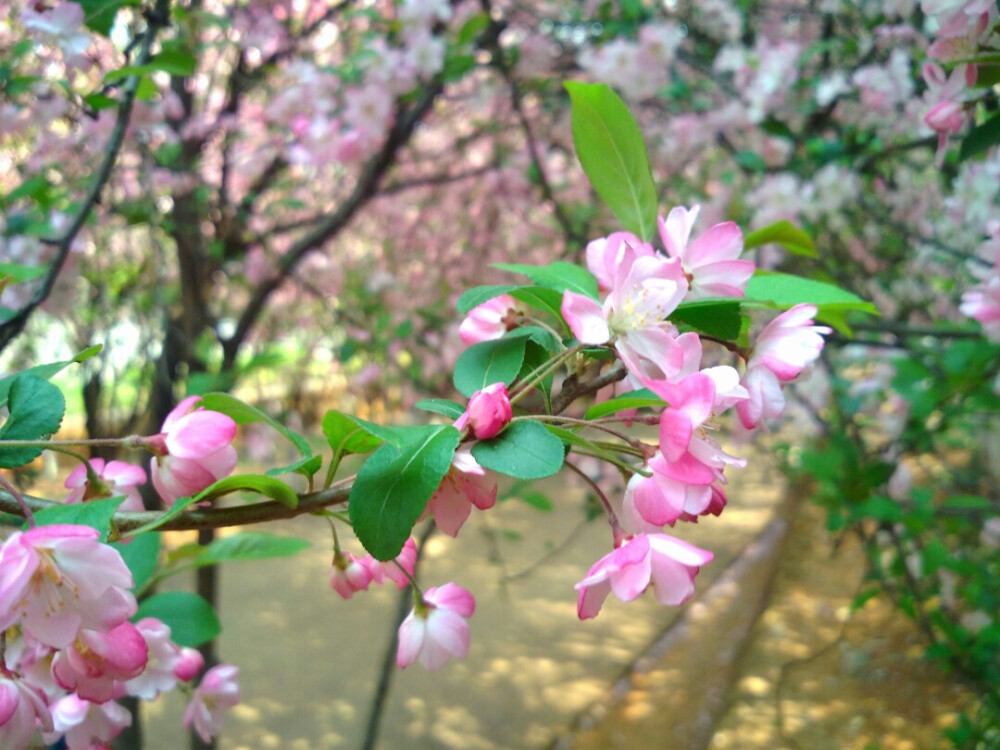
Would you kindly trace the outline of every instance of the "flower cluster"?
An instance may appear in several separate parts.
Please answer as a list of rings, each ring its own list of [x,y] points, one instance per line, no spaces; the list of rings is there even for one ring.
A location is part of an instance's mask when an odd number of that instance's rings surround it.
[[[130,622],[137,610],[132,575],[117,550],[100,542],[97,530],[85,526],[51,525],[13,533],[0,548],[0,630],[3,634],[3,661],[0,665],[0,746],[14,750],[28,747],[38,729],[47,744],[62,740],[70,750],[107,746],[133,719],[116,700],[130,696],[149,700],[197,677],[204,665],[199,652],[173,643],[169,626],[152,617]],[[198,687],[189,712],[194,712],[196,727],[206,740],[218,727],[220,703],[209,711]]]
[[[779,416],[785,404],[781,386],[795,379],[820,354],[828,327],[812,325],[817,309],[810,305],[796,305],[765,325],[752,347],[737,350],[745,361],[744,373],[729,365],[703,367],[703,339],[693,331],[682,332],[670,319],[684,301],[742,297],[755,268],[752,261],[741,259],[743,235],[733,222],[720,222],[692,240],[699,208],[676,207],[658,221],[662,252],[628,232],[617,232],[587,245],[587,267],[596,280],[600,299],[568,290],[563,293],[561,315],[579,344],[612,349],[626,372],[621,391],[646,387],[666,403],[658,415],[659,444],[635,443],[644,460],[634,467],[621,500],[606,500],[615,549],[598,561],[579,584],[579,617],[595,617],[609,592],[628,602],[652,585],[659,602],[680,605],[692,595],[696,571],[712,559],[712,554],[663,533],[662,527],[708,514],[719,515],[727,503],[725,468],[746,465],[744,460],[728,455],[711,436],[711,423],[734,406],[745,427],[752,428],[763,419]],[[463,339],[486,340],[502,336],[514,323],[528,319],[528,312],[514,309],[515,300],[504,295],[471,310],[462,326]],[[489,426],[472,437],[494,437],[510,418],[506,402],[478,404],[479,392],[457,426],[473,423],[475,413],[487,415],[478,422]],[[627,423],[636,413],[623,411],[620,420]]]

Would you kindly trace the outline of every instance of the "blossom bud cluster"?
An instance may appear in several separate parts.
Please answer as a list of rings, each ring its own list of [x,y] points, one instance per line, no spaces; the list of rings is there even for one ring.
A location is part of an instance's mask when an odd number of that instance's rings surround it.
[[[0,664],[0,747],[16,750],[29,747],[37,730],[49,744],[62,740],[70,750],[107,746],[132,720],[131,714],[116,701],[127,696],[150,700],[196,678],[205,666],[199,652],[173,643],[169,626],[151,616],[132,623],[138,605],[132,591],[133,577],[117,549],[100,542],[96,529],[74,525],[51,525],[13,533],[0,547],[0,631],[4,636],[3,660]],[[221,707],[219,702],[207,709],[205,680],[194,694],[186,719],[208,740]]]

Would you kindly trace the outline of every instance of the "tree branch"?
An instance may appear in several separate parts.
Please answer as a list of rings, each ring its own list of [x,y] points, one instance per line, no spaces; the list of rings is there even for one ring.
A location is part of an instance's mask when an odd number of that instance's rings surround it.
[[[73,242],[89,217],[92,210],[100,200],[100,195],[109,179],[124,141],[141,77],[133,75],[128,78],[123,88],[116,119],[101,163],[72,221],[62,237],[52,243],[56,245],[56,254],[41,285],[27,304],[12,317],[0,324],[0,352],[22,332],[30,316],[50,296],[56,280],[64,265]],[[169,24],[171,0],[157,0],[153,11],[146,14],[147,27],[143,35],[142,47],[135,64],[141,67],[150,61],[157,32]]]

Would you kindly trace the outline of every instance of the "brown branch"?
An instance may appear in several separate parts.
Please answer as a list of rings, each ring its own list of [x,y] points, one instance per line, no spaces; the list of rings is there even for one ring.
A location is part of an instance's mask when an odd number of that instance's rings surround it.
[[[564,383],[564,387],[552,402],[552,414],[559,414],[567,408],[576,399],[595,393],[602,388],[625,379],[626,371],[620,364],[616,364],[611,370],[588,381],[570,383],[569,379]]]
[[[116,118],[102,161],[71,223],[62,236],[52,243],[56,246],[56,253],[43,281],[28,303],[13,316],[0,325],[0,352],[22,332],[30,316],[51,295],[56,279],[64,266],[72,244],[89,217],[110,177],[121,149],[129,123],[141,76],[131,75],[127,80],[123,88]],[[146,65],[152,57],[152,50],[158,31],[169,25],[171,0],[157,0],[154,10],[146,14],[147,27],[144,33],[141,50],[136,62],[138,66]]]
[[[346,503],[350,493],[350,486],[300,494],[298,504],[293,508],[276,501],[268,501],[223,508],[197,509],[187,511],[157,528],[157,531],[199,530],[252,524],[291,518],[334,505]],[[119,531],[124,533],[139,528],[162,518],[164,511],[121,511],[114,515],[112,522]],[[7,490],[0,488],[0,511],[23,518],[22,509],[16,498]],[[32,511],[36,512],[61,505],[53,501],[25,495],[22,499]]]

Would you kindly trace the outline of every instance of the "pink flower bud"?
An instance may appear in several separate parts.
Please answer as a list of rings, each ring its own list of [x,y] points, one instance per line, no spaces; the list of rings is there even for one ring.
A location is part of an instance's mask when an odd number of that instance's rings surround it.
[[[196,649],[188,647],[182,647],[179,660],[174,667],[174,674],[178,679],[186,682],[195,679],[204,667],[204,659],[200,652]]]
[[[477,439],[487,439],[496,436],[512,418],[512,409],[505,383],[499,382],[490,385],[483,389],[474,393],[471,397],[466,411],[455,423],[455,427],[460,430],[464,430],[467,425]]]

